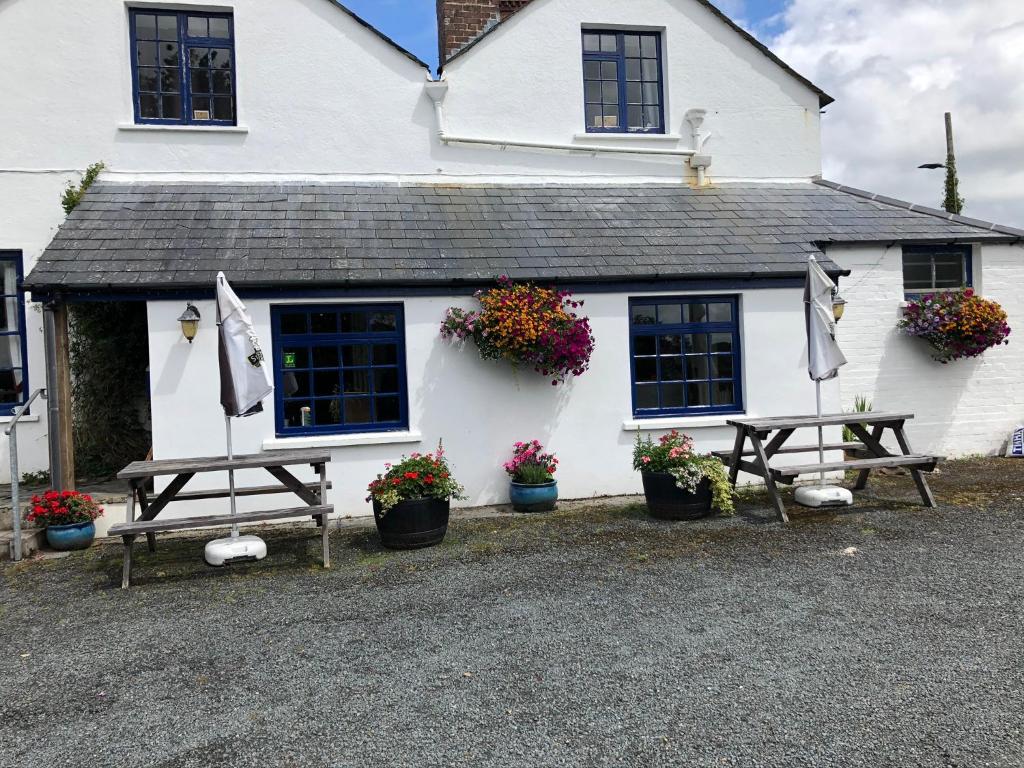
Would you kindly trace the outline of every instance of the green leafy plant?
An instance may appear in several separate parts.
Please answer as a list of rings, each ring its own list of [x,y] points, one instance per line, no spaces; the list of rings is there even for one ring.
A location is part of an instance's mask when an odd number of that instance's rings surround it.
[[[50,482],[50,474],[48,470],[42,470],[37,472],[26,472],[22,474],[21,479],[22,484],[30,486],[37,486],[48,485]]]
[[[852,412],[857,413],[864,413],[871,412],[873,408],[872,402],[864,395],[856,395],[854,401],[854,408]],[[857,442],[858,438],[848,426],[843,426],[843,442]]]
[[[735,493],[729,481],[725,466],[718,458],[710,454],[700,454],[693,451],[693,439],[674,430],[655,442],[649,434],[643,439],[638,433],[634,448],[633,465],[635,470],[643,472],[662,472],[671,474],[675,479],[677,487],[690,493],[695,493],[701,482],[708,479],[712,493],[712,506],[724,514],[732,514],[735,510]]]
[[[69,182],[62,195],[61,202],[63,208],[66,214],[70,214],[80,203],[85,194],[105,168],[105,164],[101,161],[92,164],[87,167],[79,184],[75,185],[73,182]]]
[[[395,464],[385,464],[386,471],[375,478],[368,486],[367,502],[375,501],[380,505],[382,517],[404,500],[434,498],[443,500],[464,499],[464,489],[452,476],[442,445],[440,441],[436,452],[425,454],[414,453]]]

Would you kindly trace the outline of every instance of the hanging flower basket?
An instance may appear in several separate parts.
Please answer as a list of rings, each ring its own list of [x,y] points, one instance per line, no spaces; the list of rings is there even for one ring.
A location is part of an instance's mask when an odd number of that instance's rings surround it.
[[[503,276],[498,281],[498,287],[474,294],[482,309],[470,311],[455,307],[449,308],[441,328],[441,337],[454,342],[472,339],[484,360],[506,360],[515,365],[529,365],[542,375],[551,377],[555,386],[570,377],[582,375],[588,368],[595,341],[587,318],[578,316],[573,310],[582,306],[584,302],[574,300],[569,292],[514,282]]]
[[[933,347],[933,358],[944,364],[960,359],[980,356],[990,348],[1009,343],[1008,338],[1011,332],[1005,311],[995,302],[983,299],[975,295],[973,288],[960,291],[928,294],[909,303],[897,326],[910,336],[919,337],[925,340]]]

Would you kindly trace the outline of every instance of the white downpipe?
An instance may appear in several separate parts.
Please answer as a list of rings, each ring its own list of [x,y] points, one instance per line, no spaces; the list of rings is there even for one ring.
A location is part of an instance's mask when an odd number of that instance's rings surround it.
[[[444,144],[459,144],[493,146],[501,149],[516,148],[538,149],[556,151],[580,152],[591,154],[624,154],[653,156],[692,157],[696,152],[691,149],[681,149],[677,150],[631,147],[622,147],[529,141],[460,136],[448,134],[443,103],[448,90],[447,80],[426,82],[426,90],[434,104],[438,138]]]

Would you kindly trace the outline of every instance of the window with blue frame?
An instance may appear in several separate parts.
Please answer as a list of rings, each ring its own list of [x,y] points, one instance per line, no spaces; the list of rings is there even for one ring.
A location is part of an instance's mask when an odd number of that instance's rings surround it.
[[[909,296],[940,291],[958,290],[962,288],[972,287],[973,279],[972,248],[968,245],[929,245],[925,246],[904,246],[902,257],[904,292]]]
[[[272,317],[277,433],[281,436],[400,430],[408,427],[403,309],[400,304],[378,305],[293,305],[272,307]]]
[[[583,63],[586,131],[614,133],[664,133],[664,110],[661,39],[658,32],[618,32],[610,30],[583,30]]]
[[[634,416],[639,418],[742,411],[741,366],[738,303],[737,297],[636,298],[630,301],[631,374]]]
[[[9,416],[10,409],[25,402],[28,384],[26,357],[25,311],[23,294],[19,290],[22,279],[22,254],[18,252],[0,252],[0,275],[3,291],[0,306],[0,404]]]
[[[132,9],[130,15],[135,121],[140,123],[220,125],[234,125],[236,121],[234,31],[233,14],[145,9]]]

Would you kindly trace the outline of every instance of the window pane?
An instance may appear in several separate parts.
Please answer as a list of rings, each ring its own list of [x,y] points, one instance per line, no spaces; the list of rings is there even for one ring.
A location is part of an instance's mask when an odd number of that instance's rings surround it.
[[[180,64],[179,47],[177,43],[167,43],[165,42],[160,44],[160,63],[165,66],[170,67],[176,67]]]
[[[221,38],[226,39],[230,38],[230,28],[228,19],[222,18],[211,18],[209,21],[209,36],[213,38]]]
[[[965,285],[963,257],[959,255],[945,254],[935,255],[935,287],[940,289],[959,288]]]
[[[310,393],[310,384],[308,372],[287,370],[282,373],[282,382],[283,396],[287,398],[296,397],[309,397]]]
[[[135,14],[135,31],[137,39],[150,40],[156,39],[157,33],[156,17],[148,14]]]
[[[717,353],[731,353],[733,346],[733,336],[729,333],[716,333],[710,335],[711,351]]]
[[[361,424],[372,423],[372,400],[369,398],[346,398],[344,401],[344,420],[346,424]]]
[[[21,339],[20,335],[8,335],[4,336],[0,336],[0,369],[21,368],[23,364],[21,354]]]
[[[333,400],[317,400],[315,406],[315,426],[324,426],[340,424],[340,413],[341,409],[339,400],[331,399]]]
[[[4,260],[0,269],[0,289],[4,295],[14,296],[18,296],[17,272],[16,263],[12,260]]]
[[[369,346],[365,345],[344,345],[342,348],[342,360],[344,367],[369,365]]]
[[[729,379],[733,378],[734,372],[733,359],[731,355],[713,355],[711,358],[711,377],[718,379]]]
[[[682,340],[680,335],[664,335],[659,338],[659,355],[679,355],[682,351]]]
[[[373,365],[390,365],[397,364],[398,360],[398,352],[397,345],[377,345],[373,347]]]
[[[648,58],[655,58],[657,55],[657,41],[655,37],[651,35],[646,35],[641,38],[642,52],[643,57]]]
[[[657,129],[661,127],[661,118],[660,107],[656,106],[647,106],[643,108],[643,128],[648,129]]]
[[[655,60],[650,60],[646,59],[642,61],[642,79],[645,81],[658,81],[658,62]]]
[[[369,330],[373,332],[394,332],[397,328],[397,320],[395,312],[376,312],[369,315]]]
[[[13,404],[20,403],[23,398],[23,373],[21,369],[15,369],[13,370],[0,370],[0,402],[8,405]]]
[[[660,324],[677,324],[681,323],[681,307],[677,304],[664,304],[658,306],[658,318]]]
[[[397,369],[378,369],[373,371],[374,393],[397,393],[399,390],[399,377]]]
[[[166,119],[181,119],[182,113],[182,103],[179,95],[168,95],[162,97],[162,116]]]
[[[158,54],[157,43],[151,42],[139,42],[136,44],[137,54],[137,61],[140,66],[154,66],[158,64],[157,56]]]
[[[732,305],[728,303],[712,303],[707,305],[708,311],[708,320],[711,322],[732,322]]]
[[[661,357],[661,381],[679,381],[683,380],[683,357]]]
[[[661,408],[680,408],[684,407],[684,386],[681,382],[680,383],[664,384],[661,387]]]
[[[4,297],[0,303],[0,330],[11,332],[18,332],[20,319],[19,306],[19,301],[17,297]]]
[[[341,331],[345,333],[362,333],[367,331],[367,317],[365,313],[361,312],[341,312]]]
[[[658,83],[643,83],[642,86],[643,98],[643,102],[647,104],[660,104],[660,91]]]
[[[709,387],[708,382],[698,382],[696,383],[689,383],[686,385],[687,401],[687,407],[702,407],[711,405]]]
[[[140,103],[140,116],[145,119],[155,119],[160,117],[160,109],[157,96],[142,94],[139,99]]]
[[[617,80],[618,74],[618,66],[616,62],[601,62],[601,79],[606,80]]]
[[[377,422],[398,422],[401,418],[399,397],[379,397],[375,399],[376,415]]]
[[[158,34],[159,40],[178,40],[178,33],[177,16],[165,14],[157,17]]]
[[[233,101],[231,97],[215,97],[213,100],[213,119],[218,120],[233,120],[234,116],[233,109]]]
[[[303,334],[307,332],[308,326],[306,320],[307,317],[305,313],[288,313],[281,315],[281,332],[284,334]]]
[[[191,75],[191,86],[193,94],[207,94],[211,92],[211,84],[209,70],[192,70]]]
[[[216,94],[232,94],[232,82],[230,72],[222,71],[213,71],[213,92]]]
[[[595,105],[587,105],[586,110],[586,122],[587,126],[595,128],[603,128],[603,107],[599,104]]]
[[[600,35],[593,33],[587,33],[583,35],[583,46],[585,51],[590,52],[600,52]]]
[[[656,313],[655,306],[632,306],[632,321],[634,325],[652,325],[656,324]]]
[[[602,63],[597,61],[588,61],[584,63],[584,77],[588,80],[601,80]]]
[[[932,279],[932,268],[931,257],[926,254],[904,254],[903,260],[904,288],[909,289],[929,289],[933,288]]]
[[[328,333],[333,333],[337,331],[337,314],[328,312],[319,312],[311,315],[310,319],[311,329],[313,334]]]
[[[640,60],[630,59],[626,61],[626,77],[627,81],[641,81],[641,64]]]
[[[634,340],[634,351],[636,355],[655,355],[657,351],[656,348],[656,338],[652,336],[637,336]]]
[[[187,34],[192,37],[209,37],[208,21],[206,17],[189,16],[187,22]]]
[[[314,371],[313,378],[313,395],[319,397],[328,397],[340,394],[340,378],[339,371],[335,370]]]
[[[283,422],[286,427],[301,427],[305,425],[312,426],[312,401],[298,400],[296,401],[289,401],[284,404],[284,409]]]
[[[635,360],[636,382],[655,382],[658,380],[657,365],[657,359],[652,357],[650,358],[639,358]]]
[[[617,37],[613,34],[601,34],[601,52],[608,53],[613,53],[617,52]]]
[[[627,104],[643,104],[642,84],[635,82],[631,82],[627,84],[626,92]]]
[[[641,409],[655,409],[659,407],[658,385],[639,385],[635,387],[636,408]]]
[[[317,346],[312,348],[312,353],[313,367],[318,368],[337,368],[339,364],[339,355],[338,348],[334,346]]]
[[[207,68],[209,65],[209,49],[200,47],[193,47],[189,49],[189,58],[190,66],[197,68]]]
[[[705,353],[708,351],[708,340],[706,334],[688,334],[685,336],[686,354]]]
[[[718,406],[727,405],[731,405],[735,403],[734,383],[730,382],[715,382],[713,385],[714,405]]]
[[[628,127],[634,129],[640,129],[644,127],[643,114],[643,108],[639,106],[630,106],[628,109]]]
[[[232,62],[231,52],[229,49],[218,48],[210,50],[209,59],[211,68],[230,69]]]
[[[619,117],[615,107],[606,105],[604,109],[604,116],[603,127],[608,128],[615,128],[619,127]]]
[[[370,393],[370,374],[369,370],[345,370],[343,377],[343,390],[344,394],[366,394]]]
[[[602,85],[600,81],[592,80],[588,80],[585,84],[585,100],[589,103],[601,103]]]
[[[688,304],[686,307],[686,318],[685,322],[690,323],[702,323],[707,321],[707,307],[703,304]]]
[[[158,74],[160,70],[155,67],[139,67],[138,73],[139,90],[143,92],[156,92],[158,89]]]
[[[702,355],[700,356],[690,356],[686,357],[686,378],[690,381],[707,379],[709,370],[708,363],[708,358]]]
[[[618,91],[618,84],[615,82],[604,82],[602,86],[602,100],[604,104],[617,105],[619,100]]]
[[[161,76],[161,90],[165,93],[180,93],[180,72],[176,69],[172,69],[164,68],[160,70]]]
[[[640,36],[628,34],[624,36],[624,54],[629,57],[639,57],[641,52],[641,47]]]

